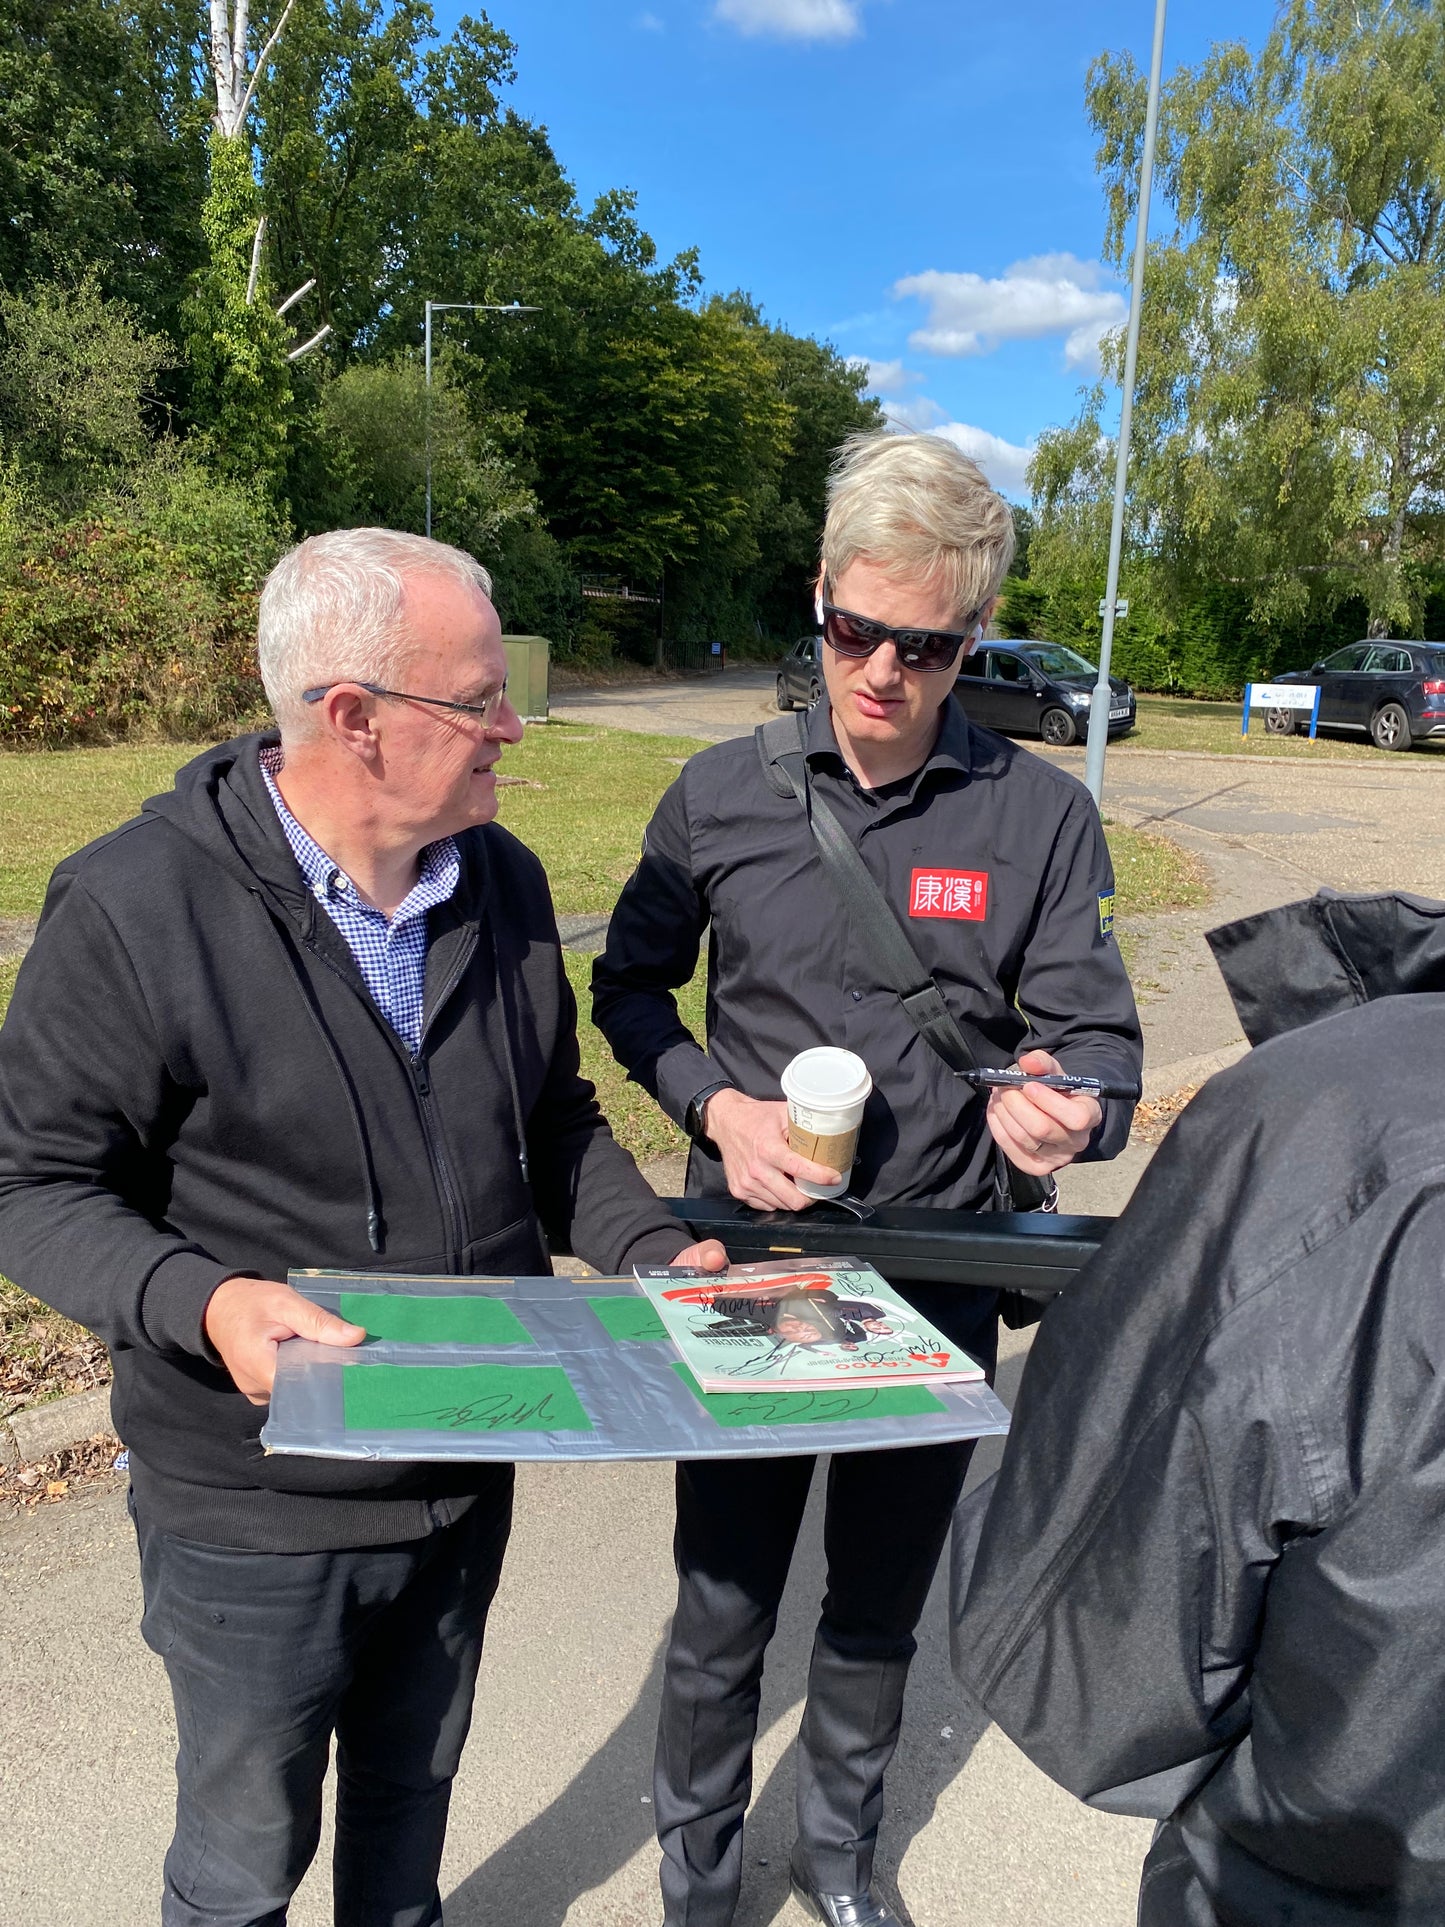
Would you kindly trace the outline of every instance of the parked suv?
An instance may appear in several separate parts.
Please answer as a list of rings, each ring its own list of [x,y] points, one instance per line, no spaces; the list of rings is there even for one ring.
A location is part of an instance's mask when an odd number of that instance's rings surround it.
[[[988,642],[964,660],[954,692],[972,721],[1006,734],[1038,734],[1051,747],[1066,747],[1087,731],[1098,667],[1065,645],[1040,640],[1003,643]],[[1108,736],[1124,735],[1136,725],[1136,704],[1133,689],[1123,679],[1110,676],[1111,695]]]
[[[784,659],[777,676],[776,705],[780,711],[790,711],[800,706],[811,709],[821,697],[824,689],[821,634],[810,634],[802,637],[795,642]]]
[[[1348,646],[1305,670],[1286,673],[1271,679],[1275,682],[1317,684],[1320,689],[1319,724],[1365,733],[1381,749],[1408,749],[1414,742],[1445,735],[1445,642],[1365,641]],[[1282,736],[1308,730],[1309,711],[1270,709],[1266,711],[1266,730]]]

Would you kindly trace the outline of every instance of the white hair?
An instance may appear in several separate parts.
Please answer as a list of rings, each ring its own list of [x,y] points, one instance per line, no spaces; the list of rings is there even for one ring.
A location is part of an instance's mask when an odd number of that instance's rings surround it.
[[[302,698],[306,689],[344,679],[392,684],[414,641],[405,613],[407,578],[420,575],[451,580],[490,599],[492,584],[488,571],[465,551],[413,534],[376,527],[330,531],[308,538],[284,555],[268,575],[260,597],[258,632],[259,665],[264,688],[283,737],[302,737],[313,727],[313,714]]]
[[[854,560],[867,559],[895,578],[941,583],[961,624],[971,619],[994,598],[1012,561],[1016,541],[1012,513],[978,467],[952,443],[934,434],[878,432],[852,435],[837,452],[828,484],[821,556],[825,572],[834,582]]]

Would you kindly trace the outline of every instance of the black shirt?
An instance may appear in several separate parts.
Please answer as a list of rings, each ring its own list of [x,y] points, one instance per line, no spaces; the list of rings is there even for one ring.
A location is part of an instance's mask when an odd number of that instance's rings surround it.
[[[640,863],[621,895],[593,975],[594,1017],[618,1060],[680,1124],[693,1097],[723,1078],[753,1098],[778,1099],[780,1072],[797,1052],[825,1042],[855,1051],[873,1075],[851,1190],[864,1199],[972,1208],[992,1193],[992,1153],[983,1097],[955,1077],[914,1030],[894,991],[878,983],[820,862],[801,806],[770,789],[753,737],[715,745],[692,757],[660,803],[647,831]],[[1112,935],[1113,874],[1098,815],[1084,787],[1048,762],[973,724],[950,699],[934,751],[911,777],[870,792],[859,785],[842,758],[825,704],[808,718],[806,751],[811,781],[840,818],[955,1012],[1011,1057],[1032,1046],[1051,1051],[1068,1070],[1122,1082],[1138,1081],[1143,1047],[1131,989]],[[689,982],[710,925],[706,1054],[680,1021],[672,992]],[[1090,1155],[1112,1157],[1126,1142],[1132,1105],[1108,1100]],[[704,1146],[689,1170],[689,1188],[725,1192],[720,1163]]]

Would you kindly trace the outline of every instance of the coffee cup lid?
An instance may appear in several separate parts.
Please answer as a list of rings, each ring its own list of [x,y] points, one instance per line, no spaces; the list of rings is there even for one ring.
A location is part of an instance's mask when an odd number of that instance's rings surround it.
[[[783,1071],[781,1081],[784,1094],[798,1103],[825,1109],[846,1107],[867,1097],[872,1089],[872,1081],[866,1065],[856,1054],[837,1047],[821,1046],[804,1051],[794,1058]]]

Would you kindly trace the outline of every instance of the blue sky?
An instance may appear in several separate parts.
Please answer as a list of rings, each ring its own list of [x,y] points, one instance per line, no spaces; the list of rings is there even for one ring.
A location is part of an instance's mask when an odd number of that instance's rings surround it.
[[[1022,494],[1027,450],[1041,430],[1074,414],[1077,391],[1093,372],[1098,332],[1123,317],[1127,291],[1099,262],[1104,213],[1083,106],[1084,75],[1096,52],[1129,48],[1146,68],[1154,9],[1148,0],[1022,0],[988,7],[956,0],[493,0],[485,10],[518,44],[516,107],[549,128],[560,160],[586,200],[610,186],[636,190],[641,220],[665,256],[696,245],[709,288],[746,288],[773,319],[867,360],[890,415],[953,435],[1009,493]],[[1260,0],[1173,0],[1166,43],[1166,72],[1229,37],[1259,44],[1273,14]],[[438,23],[448,27],[463,9],[457,0],[439,0]]]

